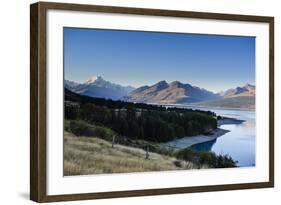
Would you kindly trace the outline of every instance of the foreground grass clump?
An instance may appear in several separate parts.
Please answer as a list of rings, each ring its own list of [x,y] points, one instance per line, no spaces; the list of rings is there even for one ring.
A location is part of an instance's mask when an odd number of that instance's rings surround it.
[[[179,160],[173,157],[158,154],[151,152],[149,154],[149,159],[146,159],[146,153],[144,150],[116,144],[113,149],[111,143],[99,138],[93,137],[78,137],[66,131],[65,130],[64,137],[64,176],[77,175],[99,174],[106,173],[119,173],[134,172],[157,171],[163,171],[185,169],[192,169],[197,168],[194,164],[183,160]]]

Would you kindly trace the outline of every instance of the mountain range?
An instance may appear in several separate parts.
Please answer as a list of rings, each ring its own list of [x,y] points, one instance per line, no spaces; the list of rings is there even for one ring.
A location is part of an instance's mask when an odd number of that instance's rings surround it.
[[[248,84],[240,87],[232,88],[222,92],[216,93],[189,84],[176,81],[169,83],[163,80],[156,83],[151,86],[147,85],[136,88],[129,86],[122,86],[105,80],[100,76],[94,76],[85,82],[81,83],[65,80],[65,87],[71,91],[79,94],[88,96],[95,97],[132,102],[158,104],[189,104],[202,106],[221,107],[241,108],[254,109],[255,105],[255,86]]]
[[[243,109],[251,109],[251,110],[255,109],[255,91],[256,89],[254,85],[247,84],[241,87],[232,88],[222,92],[218,93],[222,98],[220,99],[216,99],[208,101],[195,103],[197,104],[196,105],[202,106],[213,107],[232,108]]]
[[[169,83],[165,81],[161,81],[151,86],[143,86],[129,93],[129,94],[126,98],[127,101],[136,102],[148,103],[169,104],[178,104],[191,103],[211,100],[216,99],[220,97],[219,95],[201,88],[188,84],[184,84],[178,81],[176,81]]]
[[[253,85],[247,84],[241,87],[238,87],[230,89],[229,89],[225,91],[220,92],[219,95],[225,98],[228,98],[242,96],[254,96],[255,94],[255,86]]]
[[[134,87],[130,86],[122,86],[105,80],[100,76],[93,76],[93,77],[83,83],[79,83],[67,80],[64,81],[64,87],[68,89],[73,92],[83,95],[102,98],[110,99],[115,100],[119,100],[128,95],[131,91],[135,89]]]

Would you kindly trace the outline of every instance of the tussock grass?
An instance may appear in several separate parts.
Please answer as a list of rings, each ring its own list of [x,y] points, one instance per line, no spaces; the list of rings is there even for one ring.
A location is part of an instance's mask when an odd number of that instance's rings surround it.
[[[78,137],[66,131],[64,133],[64,176],[79,175],[114,173],[140,172],[151,171],[163,171],[185,169],[192,169],[196,168],[194,164],[184,161],[180,161],[175,158],[155,153],[149,152],[149,159],[145,158],[146,154],[144,150],[117,144],[112,149],[111,143],[99,138],[91,137]],[[182,166],[176,166],[176,164],[180,164]]]

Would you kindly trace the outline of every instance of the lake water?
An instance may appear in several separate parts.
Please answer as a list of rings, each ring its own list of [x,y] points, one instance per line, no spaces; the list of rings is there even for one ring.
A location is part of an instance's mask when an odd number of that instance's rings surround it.
[[[216,109],[198,108],[204,110],[208,110],[212,111],[221,116],[228,117],[245,120],[246,121],[241,124],[221,125],[220,128],[225,129],[230,131],[215,140],[203,143],[197,144],[192,146],[192,148],[198,151],[212,151],[218,154],[227,154],[231,156],[234,160],[238,161],[238,165],[243,167],[248,166],[255,166],[255,146],[256,142],[255,137],[256,136],[255,129],[255,112],[253,111],[230,110],[226,109]]]

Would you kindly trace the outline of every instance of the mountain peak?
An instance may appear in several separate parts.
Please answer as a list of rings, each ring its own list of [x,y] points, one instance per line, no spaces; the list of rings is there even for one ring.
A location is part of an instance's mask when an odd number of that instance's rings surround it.
[[[90,84],[96,82],[98,80],[103,80],[101,76],[99,75],[97,76],[93,76],[89,79],[85,81],[85,84]]]
[[[251,84],[247,83],[242,87],[250,88],[254,88],[255,86]]]
[[[185,85],[179,81],[174,81],[170,83],[170,86],[175,87],[181,87]]]
[[[171,82],[171,84],[175,84],[175,85],[179,84],[183,84],[179,81],[175,81]]]
[[[193,87],[192,85],[188,84],[184,84],[179,81],[174,81],[168,84],[167,82],[163,80],[151,86],[144,86],[137,89],[130,93],[126,99],[132,102],[150,103],[167,104],[180,104],[210,100],[220,97],[209,91],[201,89],[197,87]]]
[[[168,83],[164,80],[160,81],[157,83],[151,86],[151,89],[155,91],[164,89],[168,87]]]
[[[224,97],[225,98],[231,97],[244,96],[255,96],[255,85],[252,85],[248,83],[243,86],[238,86],[238,87],[226,90],[227,91],[220,92],[220,95]]]
[[[65,87],[71,91],[80,94],[88,96],[103,98],[115,100],[117,100],[121,99],[134,89],[133,87],[129,86],[124,86],[117,84],[104,80],[101,76],[97,75],[92,77],[83,83],[80,84],[72,82],[65,80]]]
[[[161,85],[167,85],[168,83],[164,80],[160,81],[156,84]]]

